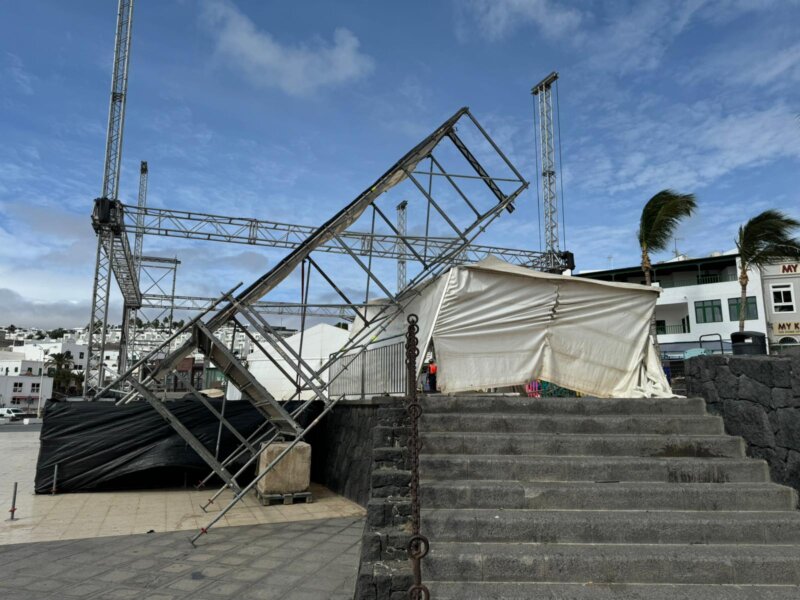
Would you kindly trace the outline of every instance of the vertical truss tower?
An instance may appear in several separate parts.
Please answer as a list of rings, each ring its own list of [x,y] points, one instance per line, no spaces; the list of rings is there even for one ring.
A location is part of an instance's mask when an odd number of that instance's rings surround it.
[[[558,78],[558,73],[554,71],[532,88],[532,95],[538,99],[537,107],[539,128],[538,133],[540,144],[540,164],[542,180],[545,249],[548,270],[558,271],[560,263],[560,249],[558,215],[558,203],[556,183],[556,168],[555,151],[557,143],[555,136],[551,88]]]
[[[132,309],[141,306],[141,298],[136,271],[127,236],[124,234],[123,211],[118,199],[119,182],[132,26],[133,0],[119,0],[118,10],[111,93],[101,198],[96,199],[91,221],[97,234],[97,249],[91,313],[88,331],[88,356],[86,374],[84,382],[84,396],[91,396],[104,381],[104,363],[112,271],[115,274],[126,306]]]
[[[397,205],[397,229],[399,233],[398,246],[402,245],[400,240],[407,235],[407,210],[408,202],[404,200]],[[405,287],[407,279],[407,264],[405,258],[398,258],[397,265],[397,290],[400,291]],[[398,248],[399,252],[403,248]]]

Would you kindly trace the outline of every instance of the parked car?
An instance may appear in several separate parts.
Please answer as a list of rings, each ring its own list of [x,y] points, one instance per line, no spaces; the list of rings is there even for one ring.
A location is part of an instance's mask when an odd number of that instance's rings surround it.
[[[19,408],[14,408],[2,407],[0,410],[0,418],[5,418],[14,421],[22,419],[25,413]]]

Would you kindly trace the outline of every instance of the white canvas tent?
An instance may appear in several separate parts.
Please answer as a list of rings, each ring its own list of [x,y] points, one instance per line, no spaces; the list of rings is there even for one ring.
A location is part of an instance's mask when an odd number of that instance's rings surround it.
[[[536,378],[589,395],[611,397],[673,396],[655,351],[649,333],[649,323],[659,293],[659,289],[633,284],[615,283],[543,273],[512,265],[491,257],[479,263],[453,268],[423,290],[406,307],[405,314],[418,314],[420,347],[424,350],[433,341],[438,365],[438,385],[443,394],[523,385]],[[397,339],[406,326],[404,317],[372,340],[378,347],[382,340]]]

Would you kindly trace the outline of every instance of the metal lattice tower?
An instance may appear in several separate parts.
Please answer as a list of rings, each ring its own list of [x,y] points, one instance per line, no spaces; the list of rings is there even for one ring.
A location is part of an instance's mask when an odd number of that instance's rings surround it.
[[[92,219],[98,241],[91,313],[88,331],[88,354],[86,374],[84,385],[84,395],[91,395],[104,380],[104,370],[103,359],[105,352],[111,278],[112,270],[116,275],[126,305],[136,307],[141,303],[138,283],[127,238],[124,233],[122,209],[118,201],[119,180],[132,27],[133,0],[119,0],[110,104],[102,190],[101,197],[95,201]]]
[[[404,200],[397,205],[397,227],[398,233],[401,238],[406,236],[407,232],[407,210],[408,202]],[[405,258],[399,258],[397,262],[397,290],[400,291],[405,287],[407,279],[407,264]],[[398,247],[403,243],[398,239]]]
[[[119,359],[119,371],[124,372],[127,367],[128,354],[136,337],[136,324],[137,308],[128,306],[126,302],[123,311],[123,320],[121,332]],[[137,207],[141,210],[145,209],[146,205],[148,174],[148,165],[146,161],[142,161],[140,165],[140,177]],[[134,241],[133,261],[137,279],[141,282],[143,234],[137,230]],[[137,219],[141,221],[142,216],[137,215]]]
[[[532,93],[538,100],[538,110],[540,150],[540,162],[542,180],[545,249],[549,271],[558,269],[560,262],[559,258],[560,251],[558,217],[558,202],[556,184],[556,167],[555,154],[556,144],[554,132],[553,110],[551,89],[552,85],[558,78],[558,73],[554,71],[531,89]]]

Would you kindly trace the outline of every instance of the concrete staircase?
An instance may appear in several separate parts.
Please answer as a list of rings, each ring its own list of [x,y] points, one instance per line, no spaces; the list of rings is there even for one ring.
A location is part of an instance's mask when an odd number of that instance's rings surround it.
[[[431,540],[431,551],[423,562],[423,576],[435,599],[664,600],[800,600],[800,514],[795,490],[771,483],[765,461],[745,458],[743,440],[725,435],[721,418],[706,414],[703,399],[658,399],[526,398],[502,396],[427,397],[423,399],[421,473],[422,531]]]

